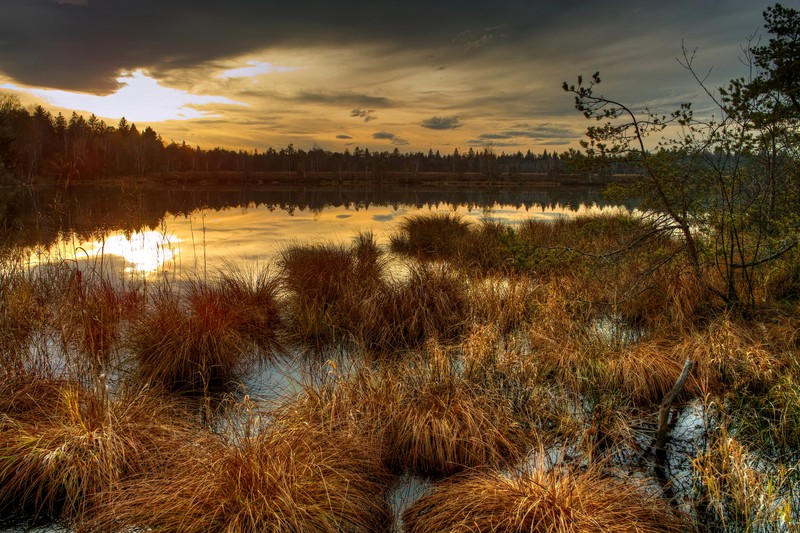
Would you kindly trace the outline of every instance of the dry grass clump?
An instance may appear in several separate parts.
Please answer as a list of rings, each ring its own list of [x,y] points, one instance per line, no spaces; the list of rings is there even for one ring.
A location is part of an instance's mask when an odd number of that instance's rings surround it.
[[[400,223],[396,233],[390,237],[390,247],[393,252],[412,256],[423,259],[452,260],[460,254],[471,232],[471,224],[458,213],[426,213],[408,217]]]
[[[33,334],[46,323],[48,314],[47,299],[33,279],[18,270],[6,273],[0,273],[0,356],[3,366],[21,365],[29,342]]]
[[[250,318],[243,315],[242,309],[223,292],[203,284],[193,284],[184,303],[177,293],[167,288],[151,294],[149,305],[145,311],[133,319],[127,343],[137,363],[140,377],[144,382],[158,385],[170,390],[192,392],[205,392],[226,387],[249,362],[248,357],[254,355],[253,344],[243,330],[249,327]]]
[[[144,297],[140,286],[116,287],[108,278],[90,277],[87,281],[81,276],[81,281],[72,285],[60,310],[62,317],[60,325],[60,334],[65,344],[75,348],[80,356],[87,357],[91,367],[98,373],[108,365],[110,357],[120,338],[120,328],[122,320],[132,318],[144,310]]]
[[[402,516],[408,532],[433,532],[494,531],[527,533],[538,532],[557,533],[600,531],[607,532],[684,532],[688,530],[685,520],[674,512],[666,501],[650,495],[632,479],[622,480],[603,476],[596,466],[583,471],[531,466],[523,470],[506,473],[492,470],[472,472],[453,477],[437,484],[432,492],[418,499]]]
[[[262,350],[271,351],[281,348],[280,332],[283,325],[281,314],[280,284],[278,279],[271,276],[268,268],[263,268],[252,272],[235,268],[229,265],[228,271],[221,272],[218,287],[221,298],[228,307],[237,311],[239,318],[237,322],[237,329],[240,333],[253,340]]]
[[[495,220],[485,219],[476,225],[472,225],[468,235],[463,241],[457,256],[458,265],[464,267],[477,276],[483,276],[490,273],[502,273],[509,274],[517,271],[522,249],[514,227],[508,224]]]
[[[427,360],[418,360],[406,363],[404,368],[398,368],[396,379],[391,385],[395,390],[395,403],[389,405],[384,435],[388,464],[394,468],[425,476],[446,476],[466,469],[492,465],[504,465],[520,459],[525,443],[520,426],[515,422],[510,408],[501,398],[472,384],[457,375],[446,355],[435,346],[429,348],[430,355]]]
[[[387,354],[421,346],[428,338],[446,342],[456,340],[465,332],[470,316],[471,305],[467,282],[464,278],[444,263],[415,263],[409,266],[409,276],[387,284],[379,291],[375,292],[359,303],[357,311],[359,320],[353,324],[352,333],[361,346],[372,352]]]
[[[497,276],[490,276],[480,279],[472,279],[470,285],[470,299],[473,309],[472,313],[476,320],[482,323],[493,325],[505,333],[511,332],[530,322],[532,319],[536,304],[535,295],[537,284],[531,277],[522,275],[505,277]]]
[[[352,246],[327,244],[295,245],[283,250],[278,261],[281,273],[280,279],[288,294],[289,322],[290,336],[297,340],[308,342],[320,346],[339,340],[358,323],[360,316],[358,312],[362,302],[382,289],[384,268],[382,255],[371,234],[360,234]]]
[[[127,477],[160,468],[164,459],[162,454],[190,437],[191,430],[178,410],[161,397],[148,392],[125,393],[109,399],[105,390],[88,390],[74,383],[52,380],[28,379],[17,382],[11,407],[0,420],[0,514],[18,514],[24,516],[45,516],[67,523],[81,518],[94,506],[102,503],[108,492]]]
[[[386,530],[390,520],[384,493],[392,480],[381,463],[379,450],[373,441],[349,434],[320,429],[311,425],[297,424],[292,426],[281,425],[275,430],[267,429],[229,444],[216,437],[210,437],[186,444],[176,450],[168,468],[122,484],[115,493],[114,501],[88,525],[90,531],[150,530],[185,533],[215,531],[241,532],[261,531],[369,532]]]
[[[697,362],[694,376],[702,390],[720,392],[728,389],[752,393],[766,390],[787,367],[792,359],[791,352],[780,349],[781,341],[771,336],[765,324],[745,324],[729,316],[722,316],[710,323],[704,330],[696,331],[680,342],[676,349],[676,353]]]
[[[628,398],[632,404],[640,406],[653,406],[659,404],[672,387],[680,375],[684,361],[675,357],[672,344],[656,341],[647,341],[616,349],[585,362],[578,371],[584,381],[595,390],[617,392]]]
[[[463,355],[463,377],[471,383],[484,390],[495,392],[507,401],[517,421],[528,430],[536,430],[539,435],[560,425],[561,409],[556,385],[550,378],[554,371],[550,361],[538,358],[537,354],[529,352],[527,343],[523,337],[512,337],[505,335],[499,327],[489,324],[480,326],[475,326],[459,347]]]
[[[730,531],[794,531],[800,524],[800,478],[797,473],[797,466],[788,469],[782,464],[774,464],[764,458],[761,454],[755,453],[728,431],[725,421],[710,431],[709,445],[692,460],[692,472],[695,492],[693,502],[698,514],[697,518],[701,523]]]

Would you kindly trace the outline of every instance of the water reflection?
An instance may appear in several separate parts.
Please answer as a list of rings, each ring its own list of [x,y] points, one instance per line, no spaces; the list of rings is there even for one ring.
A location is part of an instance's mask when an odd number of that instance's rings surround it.
[[[508,190],[503,191],[394,188],[390,189],[288,188],[249,190],[188,190],[161,188],[131,190],[108,188],[26,189],[0,194],[0,228],[5,242],[27,249],[30,260],[69,260],[142,275],[174,270],[206,275],[228,262],[268,263],[290,242],[326,241],[347,242],[359,231],[371,230],[383,245],[400,220],[416,212],[453,211],[473,220],[490,218],[511,224],[529,218],[560,217],[607,207],[598,191],[590,189]]]

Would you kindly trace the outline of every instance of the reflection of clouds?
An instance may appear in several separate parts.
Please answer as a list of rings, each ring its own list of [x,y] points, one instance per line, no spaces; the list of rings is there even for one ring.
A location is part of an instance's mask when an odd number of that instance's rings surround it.
[[[335,216],[335,218],[340,219],[345,219],[350,218],[354,215],[350,214],[340,214]]]
[[[373,220],[377,222],[389,222],[393,220],[397,217],[397,214],[393,213],[389,213],[391,214],[375,215],[372,216],[372,220]]]

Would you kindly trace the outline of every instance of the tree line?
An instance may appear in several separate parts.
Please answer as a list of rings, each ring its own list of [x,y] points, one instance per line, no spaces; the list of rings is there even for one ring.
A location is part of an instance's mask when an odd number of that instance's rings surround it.
[[[22,106],[14,95],[3,93],[0,97],[0,173],[6,173],[21,181],[30,181],[37,177],[55,178],[64,182],[120,176],[146,176],[154,173],[191,172],[280,172],[301,175],[308,173],[362,173],[376,178],[390,173],[410,176],[426,173],[452,174],[477,173],[492,176],[522,174],[557,174],[572,171],[584,156],[575,150],[535,154],[530,151],[498,154],[491,148],[469,149],[462,154],[457,148],[450,154],[443,155],[437,150],[400,153],[399,149],[378,152],[358,147],[335,153],[315,146],[308,150],[296,148],[292,144],[280,149],[253,150],[205,149],[184,143],[165,142],[155,130],[148,126],[141,131],[123,117],[116,126],[111,126],[93,114],[87,119],[74,111],[68,120],[62,113],[54,115],[40,105],[29,110]],[[622,161],[606,166],[605,173],[626,173],[628,167]]]

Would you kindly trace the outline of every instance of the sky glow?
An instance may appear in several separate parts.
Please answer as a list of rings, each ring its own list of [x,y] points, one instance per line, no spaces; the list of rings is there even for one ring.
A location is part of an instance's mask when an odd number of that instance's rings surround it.
[[[259,0],[192,0],[119,2],[112,0],[0,0],[4,12],[0,20],[0,92],[16,93],[26,105],[44,104],[51,112],[94,114],[114,126],[122,116],[142,129],[151,125],[164,139],[210,148],[217,146],[233,149],[300,148],[394,150],[406,151],[491,149],[497,152],[562,151],[577,147],[588,125],[560,85],[601,71],[601,93],[642,111],[646,107],[667,115],[689,100],[698,113],[708,106],[708,96],[679,62],[683,46],[697,51],[695,65],[711,90],[748,73],[739,60],[749,37],[763,35],[763,11],[775,2],[760,0],[623,0],[555,2],[440,0],[400,3],[309,0],[278,2]]]
[[[109,95],[99,95],[52,89],[22,88],[7,83],[0,88],[24,92],[37,96],[56,107],[91,113],[103,117],[124,117],[130,122],[161,122],[171,120],[188,120],[209,117],[220,116],[216,113],[207,111],[202,108],[211,104],[246,105],[223,96],[210,96],[191,94],[186,91],[165,87],[139,69],[131,73],[117,77],[121,87]]]

